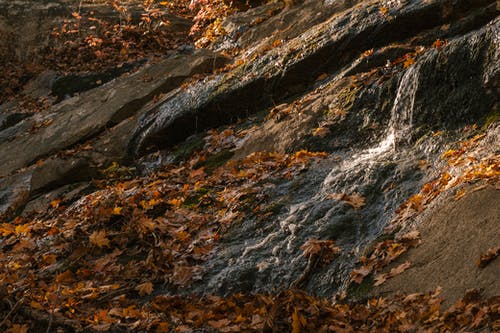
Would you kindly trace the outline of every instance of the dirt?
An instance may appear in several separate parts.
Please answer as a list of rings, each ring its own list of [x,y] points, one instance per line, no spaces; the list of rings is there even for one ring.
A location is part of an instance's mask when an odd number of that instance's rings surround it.
[[[391,295],[401,293],[410,293],[431,291],[439,287],[443,288],[442,296],[445,300],[445,305],[450,305],[463,296],[468,289],[483,289],[483,295],[488,297],[500,294],[500,259],[496,258],[489,265],[482,269],[477,267],[477,259],[489,249],[500,245],[500,231],[499,227],[500,217],[500,191],[490,184],[485,188],[475,191],[481,185],[468,185],[465,189],[467,194],[459,200],[445,198],[435,205],[421,224],[420,228],[422,243],[416,248],[412,249],[402,256],[387,269],[393,268],[406,261],[410,261],[411,267],[401,274],[387,281],[373,290],[375,294]]]

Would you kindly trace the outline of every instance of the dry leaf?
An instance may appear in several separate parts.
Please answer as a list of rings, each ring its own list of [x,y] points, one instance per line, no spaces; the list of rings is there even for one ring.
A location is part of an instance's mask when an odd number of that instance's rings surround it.
[[[105,230],[102,230],[98,231],[94,231],[89,237],[89,239],[90,243],[99,247],[109,247],[110,243],[109,239],[107,238],[107,234]]]
[[[136,289],[138,291],[140,296],[149,295],[153,292],[153,284],[150,282],[146,282],[136,286],[135,290]]]
[[[329,129],[326,127],[318,127],[313,131],[312,135],[316,137],[320,137],[323,138],[327,136],[331,133]]]
[[[219,329],[223,328],[227,326],[231,323],[231,321],[227,319],[221,319],[216,321],[214,320],[208,321],[208,325],[215,329]]]
[[[329,194],[328,197],[336,200],[343,201],[351,206],[355,209],[359,209],[365,205],[365,198],[358,193],[356,191],[354,194],[348,195],[344,193],[340,194]]]
[[[8,333],[27,333],[29,328],[30,327],[26,324],[21,325],[19,324],[13,324],[13,326],[5,332]]]
[[[487,252],[481,255],[477,262],[477,266],[480,268],[484,268],[485,267],[492,261],[500,255],[500,246],[497,247],[488,249]]]
[[[369,275],[372,271],[372,268],[370,268],[366,266],[363,266],[358,269],[354,269],[351,273],[351,281],[357,283],[357,284],[361,284],[365,277]]]

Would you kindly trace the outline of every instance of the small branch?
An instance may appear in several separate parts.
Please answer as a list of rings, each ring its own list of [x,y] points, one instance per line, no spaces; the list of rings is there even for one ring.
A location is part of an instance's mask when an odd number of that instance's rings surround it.
[[[18,308],[20,304],[24,302],[24,297],[20,298],[15,304],[0,323],[0,327],[2,327],[6,322],[12,313]]]

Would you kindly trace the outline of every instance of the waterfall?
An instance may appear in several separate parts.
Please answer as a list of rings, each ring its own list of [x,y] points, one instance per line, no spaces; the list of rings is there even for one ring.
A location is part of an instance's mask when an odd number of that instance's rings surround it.
[[[419,67],[415,65],[408,69],[400,79],[391,112],[391,116],[388,127],[377,144],[369,148],[348,153],[341,162],[332,160],[329,168],[324,171],[323,175],[318,175],[317,190],[304,197],[304,201],[290,205],[290,210],[279,218],[265,236],[258,240],[247,242],[244,246],[244,251],[238,260],[238,264],[245,265],[252,261],[252,257],[259,257],[276,270],[280,270],[284,260],[287,256],[293,262],[303,260],[297,254],[297,249],[308,239],[329,237],[328,230],[340,225],[351,224],[355,230],[350,240],[344,240],[343,246],[346,266],[352,261],[351,251],[358,247],[363,247],[365,243],[379,232],[380,226],[384,224],[385,208],[375,203],[370,203],[362,210],[343,209],[343,203],[331,199],[331,194],[360,192],[364,197],[373,192],[382,193],[380,179],[385,178],[380,174],[389,169],[403,148],[396,149],[398,144],[411,136],[415,99],[418,86],[419,74]],[[255,251],[261,253],[249,255]],[[286,275],[291,273],[282,271]]]

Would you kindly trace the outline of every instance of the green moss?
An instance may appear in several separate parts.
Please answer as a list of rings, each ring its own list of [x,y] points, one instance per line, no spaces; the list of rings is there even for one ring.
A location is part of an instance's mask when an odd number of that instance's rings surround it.
[[[486,118],[482,127],[483,130],[486,129],[492,124],[500,120],[500,109],[498,105],[494,108],[494,109]]]
[[[203,148],[205,143],[204,139],[202,135],[196,135],[190,137],[179,144],[173,153],[177,162],[184,159],[188,158],[195,150],[199,150]]]
[[[220,152],[210,156],[204,161],[199,163],[194,168],[205,167],[205,172],[209,174],[213,172],[216,168],[221,166],[223,165],[230,159],[234,156],[234,152],[233,152],[229,150],[224,150]]]

